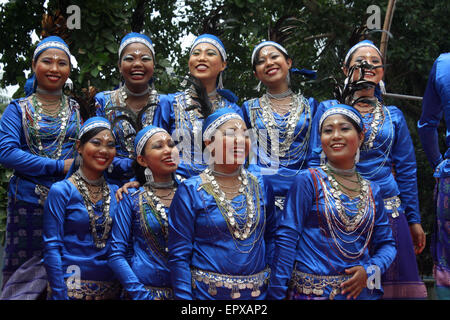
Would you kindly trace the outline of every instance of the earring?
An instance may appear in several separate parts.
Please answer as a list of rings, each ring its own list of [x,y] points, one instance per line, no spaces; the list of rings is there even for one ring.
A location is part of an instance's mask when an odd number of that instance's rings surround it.
[[[322,151],[320,155],[320,165],[325,165],[326,163],[326,156],[323,150]]]
[[[223,72],[220,72],[218,82],[217,88],[219,89],[223,89],[224,85],[223,87],[223,78],[222,76]]]
[[[355,164],[359,162],[360,158],[360,150],[358,147],[355,157]]]
[[[107,171],[109,171],[107,172],[111,174],[114,168],[113,164],[111,163],[109,166]]]
[[[152,173],[152,171],[147,167],[144,171],[146,182],[149,183],[154,181]]]
[[[261,91],[262,82],[260,80],[259,82],[255,89],[259,92]]]

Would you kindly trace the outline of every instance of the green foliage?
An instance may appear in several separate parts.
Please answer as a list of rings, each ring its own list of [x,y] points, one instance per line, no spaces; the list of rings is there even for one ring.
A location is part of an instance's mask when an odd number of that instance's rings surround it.
[[[319,101],[332,98],[333,78],[342,81],[343,75],[340,68],[347,50],[361,38],[367,18],[366,8],[373,3],[381,7],[382,23],[389,0],[362,0],[358,1],[342,0],[313,0],[309,1],[289,0],[280,1],[258,0],[229,0],[215,1],[193,0],[177,1],[149,0],[111,1],[49,0],[47,9],[43,8],[44,0],[8,1],[0,7],[0,29],[5,30],[0,45],[1,62],[6,67],[0,86],[19,84],[20,88],[15,96],[23,96],[24,70],[30,70],[32,52],[35,44],[31,43],[31,34],[34,30],[40,35],[42,13],[53,13],[58,7],[64,15],[68,5],[78,5],[81,10],[81,30],[69,30],[70,48],[78,63],[78,68],[72,71],[71,77],[77,90],[93,84],[99,91],[113,88],[120,81],[117,69],[117,50],[121,37],[131,31],[144,32],[151,36],[156,52],[156,88],[163,93],[176,92],[180,79],[166,73],[169,66],[179,78],[187,72],[188,53],[182,51],[179,39],[189,34],[211,33],[220,37],[226,47],[229,58],[224,80],[225,86],[235,92],[240,98],[240,103],[259,94],[254,88],[257,84],[251,66],[250,58],[254,45],[273,36],[285,46],[293,59],[295,67],[318,70],[318,78],[312,82],[301,78],[294,81],[302,90],[306,96],[313,96]],[[440,53],[450,51],[450,37],[447,19],[450,5],[449,1],[431,0],[397,1],[391,28],[393,38],[389,39],[385,79],[387,92],[422,96],[432,64]],[[387,99],[386,103],[397,105],[404,113],[414,142],[418,167],[418,178],[423,225],[426,232],[431,233],[434,217],[432,172],[424,154],[417,133],[416,124],[421,112],[421,103],[404,100]],[[430,258],[427,252],[418,257],[421,273],[431,274]],[[382,32],[372,31],[365,35],[379,46]]]

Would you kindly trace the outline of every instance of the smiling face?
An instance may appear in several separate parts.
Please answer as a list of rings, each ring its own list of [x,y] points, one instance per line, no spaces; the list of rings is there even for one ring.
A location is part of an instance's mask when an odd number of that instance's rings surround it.
[[[170,175],[177,170],[179,161],[179,153],[174,141],[172,139],[170,135],[164,132],[158,132],[151,137],[147,142],[143,150],[143,154],[137,156],[137,160],[140,165],[144,167],[147,167],[151,170],[156,182],[160,177],[164,178]]]
[[[62,89],[70,73],[70,59],[64,51],[54,48],[50,48],[41,53],[38,57],[36,61],[33,61],[32,66],[33,72],[35,73],[37,82],[40,88],[50,91],[54,91]]]
[[[153,76],[154,70],[154,58],[150,49],[142,43],[131,43],[123,50],[119,64],[119,69],[125,81],[125,83],[129,89],[145,87]]]
[[[82,168],[86,175],[87,176],[99,176],[112,162],[116,154],[115,140],[110,130],[106,129],[101,131],[86,142],[87,143],[81,144],[79,140],[77,143],[77,151],[82,156],[83,162]]]
[[[214,141],[205,141],[205,144],[209,146],[210,150],[214,153],[214,160],[215,164],[236,165],[240,165],[244,163],[245,159],[248,155],[250,146],[250,141],[244,121],[237,119],[232,119],[227,121],[220,126],[218,128],[214,134]]]
[[[256,78],[269,88],[279,86],[288,86],[287,81],[287,77],[290,69],[292,65],[292,61],[289,57],[288,60],[278,49],[273,46],[266,46],[261,48],[256,58],[254,74],[255,74]]]
[[[358,132],[352,123],[345,116],[338,114],[330,116],[324,120],[320,133],[322,148],[330,164],[337,168],[344,169],[348,169],[353,167],[355,162],[355,156],[364,139],[364,134]]]
[[[211,87],[215,88],[216,84],[217,78],[221,72],[225,69],[226,65],[226,61],[223,61],[219,51],[216,47],[211,44],[207,43],[200,43],[194,47],[189,58],[188,65],[190,73],[201,81],[206,88]]]
[[[358,49],[354,52],[349,63],[349,67],[362,62],[362,61],[366,61],[370,64],[376,66],[381,66],[383,63],[381,57],[375,48],[369,46],[365,46]],[[383,79],[384,73],[384,68],[375,68],[377,69],[367,70],[366,68],[364,75],[364,80],[373,82],[377,84]],[[353,75],[353,81],[359,80],[360,75],[360,70],[356,69]],[[347,67],[344,67],[343,70],[346,76],[348,75],[348,71]]]

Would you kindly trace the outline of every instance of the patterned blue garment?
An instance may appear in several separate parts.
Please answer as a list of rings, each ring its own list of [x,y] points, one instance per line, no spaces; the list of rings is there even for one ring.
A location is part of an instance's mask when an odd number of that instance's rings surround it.
[[[380,103],[373,112],[363,116],[365,131],[365,138],[361,149],[359,161],[356,165],[357,171],[366,179],[377,184],[380,188],[381,195],[384,200],[388,216],[393,230],[393,234],[397,245],[397,256],[389,269],[383,276],[382,281],[385,293],[383,298],[416,299],[426,298],[427,294],[425,286],[419,275],[417,263],[411,236],[408,224],[421,223],[417,183],[417,169],[414,148],[406,121],[400,109],[394,106],[385,106]],[[324,110],[338,102],[335,100],[328,100],[321,103]],[[312,150],[317,156],[322,150],[319,139],[314,143],[316,147]],[[319,165],[315,157],[312,166]]]
[[[436,280],[436,294],[439,299],[446,300],[450,299],[450,224],[450,212],[449,208],[450,186],[450,53],[445,53],[440,55],[434,63],[430,73],[426,90],[423,98],[422,113],[420,120],[418,122],[418,130],[424,151],[434,171],[434,176],[437,180],[436,219],[435,228],[432,240],[431,247],[434,265],[433,273]],[[446,129],[446,143],[447,149],[443,157],[439,147],[438,127],[442,118],[444,118]]]
[[[50,299],[60,300],[75,299],[93,299],[92,295],[98,294],[95,289],[104,291],[104,298],[118,298],[120,294],[120,286],[115,279],[115,275],[107,263],[107,255],[110,244],[110,236],[104,248],[99,249],[94,245],[93,236],[90,230],[90,219],[81,193],[69,179],[55,183],[51,188],[44,209],[44,228],[43,233],[44,249],[44,264],[47,271],[51,294]],[[115,198],[117,186],[109,184],[111,201],[109,214],[112,219],[112,226],[114,223],[118,205]],[[71,281],[65,281],[71,277],[75,282],[78,275],[80,279],[82,291],[68,288]],[[103,198],[93,206],[96,215],[102,215]],[[89,282],[89,290],[82,285]],[[100,288],[92,288],[92,284],[97,286]]]
[[[284,199],[291,185],[299,171],[308,167],[311,155],[311,142],[317,139],[313,137],[318,134],[318,121],[322,113],[318,107],[318,102],[313,98],[307,99],[301,96],[298,96],[301,102],[294,114],[294,110],[282,116],[271,110],[269,105],[268,112],[261,104],[261,99],[252,99],[244,102],[242,107],[244,119],[248,128],[254,128],[257,135],[252,137],[250,164],[249,170],[261,171],[262,174],[267,175],[268,180],[271,184],[275,195],[278,211],[282,210]],[[273,149],[271,136],[267,119],[270,115],[276,124],[275,128],[281,130],[278,136],[280,148],[278,152],[267,151]],[[288,121],[292,116],[295,121],[295,129],[292,135],[292,140],[289,144],[285,135],[287,131]],[[281,150],[283,142],[286,144],[285,150]]]
[[[168,258],[166,232],[164,222],[156,209],[156,205],[143,186],[138,189],[129,189],[129,194],[124,194],[124,199],[120,201],[115,224],[112,231],[111,249],[109,255],[109,264],[122,284],[129,298],[136,300],[143,300],[166,299],[172,296],[170,273],[167,263]],[[128,257],[127,247],[132,241],[132,256]]]
[[[135,156],[134,145],[135,131],[128,121],[121,120],[114,126],[113,131],[116,138],[116,146],[117,154],[112,163],[112,169],[109,169],[106,175],[108,182],[121,186],[134,177],[134,173],[132,166]],[[96,102],[97,116],[101,116],[107,118],[111,123],[124,113],[120,110],[116,110],[115,107],[127,108],[122,96],[122,88],[112,91],[106,91],[98,93],[95,97]],[[155,105],[149,108],[144,115],[142,121],[144,126],[154,123],[155,108],[161,107],[164,109],[168,108],[170,102],[166,95],[155,94],[153,91],[149,98],[149,102],[155,103]],[[130,110],[131,117],[138,116]]]
[[[391,229],[385,210],[379,187],[373,183],[369,183],[369,197],[374,200],[353,228],[343,232],[345,226],[352,225],[345,222],[345,217],[351,221],[357,221],[358,201],[353,201],[344,194],[338,197],[349,210],[345,210],[343,219],[336,208],[337,201],[331,194],[333,188],[327,175],[322,168],[303,170],[298,174],[287,197],[285,209],[279,226],[276,232],[275,251],[267,299],[283,299],[287,297],[289,285],[295,296],[303,293],[314,298],[347,299],[337,290],[340,283],[339,278],[346,275],[345,270],[351,267],[360,265],[364,267],[369,276],[371,273],[369,266],[378,266],[381,275],[387,269],[395,257],[396,249]],[[371,291],[365,287],[357,299],[379,299],[384,291],[375,287]],[[300,279],[308,279],[312,281],[301,280],[295,281],[296,277]],[[314,275],[318,280],[312,280]]]
[[[200,174],[207,166],[203,158],[202,131],[202,126],[204,120],[196,110],[185,111],[192,104],[188,101],[193,101],[190,96],[189,90],[167,95],[170,101],[170,105],[165,104],[156,109],[154,119],[154,125],[164,129],[171,134],[175,142],[180,142],[176,145],[180,152],[180,162],[177,171],[178,174],[185,178]],[[219,102],[214,106],[215,110],[222,108],[232,108],[234,111],[242,116],[241,108],[235,103],[222,96],[218,90]]]
[[[50,187],[53,183],[64,179],[64,160],[74,158],[74,147],[80,127],[79,107],[75,100],[68,99],[65,105],[67,118],[60,116],[56,118],[36,112],[33,102],[33,95],[29,97],[13,100],[7,107],[2,116],[0,124],[0,164],[15,171],[8,185],[8,217],[6,237],[5,259],[3,269],[4,275],[3,279],[5,284],[8,277],[22,264],[33,256],[40,256],[42,252],[42,216],[43,202]]]
[[[211,183],[202,181],[203,174],[186,180],[180,184],[170,207],[169,224],[169,263],[174,293],[176,299],[226,300],[230,299],[264,299],[266,291],[269,272],[267,268],[272,238],[274,233],[274,225],[272,193],[269,186],[263,184],[262,179],[254,177],[248,180],[253,193],[253,200],[257,205],[255,210],[256,214],[251,220],[253,224],[252,231],[247,239],[242,240],[233,235],[229,220],[219,208],[215,199],[207,190]],[[236,222],[242,227],[237,217],[245,214],[247,206],[245,203],[246,197],[240,194],[231,201],[238,203],[244,201],[242,205],[233,205],[236,211]]]
[[[409,132],[406,121],[400,109],[394,106],[384,106],[383,104],[382,109],[381,123],[375,127],[378,131],[374,132],[371,125],[374,119],[374,113],[366,114],[363,118],[366,132],[364,142],[361,148],[360,159],[356,166],[359,173],[366,179],[377,183],[380,187],[383,199],[399,196],[401,203],[401,207],[397,210],[403,210],[409,223],[420,223],[421,221],[418,197],[417,180],[417,169],[414,148]],[[321,102],[324,110],[333,105],[337,104],[337,100],[328,100]],[[322,151],[319,138],[315,143],[315,147],[313,152],[317,155]],[[318,157],[314,157],[314,166],[320,165],[317,161]],[[373,144],[370,148],[369,143]]]

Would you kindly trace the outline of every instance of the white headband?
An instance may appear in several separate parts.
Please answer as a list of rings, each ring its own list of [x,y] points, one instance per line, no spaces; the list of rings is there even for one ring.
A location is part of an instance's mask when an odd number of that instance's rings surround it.
[[[167,133],[167,131],[161,128],[157,127],[153,128],[144,133],[144,134],[139,140],[136,146],[136,155],[140,155],[147,141],[155,134],[160,132],[164,132]]]
[[[227,113],[219,117],[210,124],[208,126],[205,130],[203,134],[203,139],[206,140],[211,140],[211,138],[214,134],[214,133],[217,129],[217,128],[227,121],[233,119],[242,120],[242,118],[239,114],[235,113]]]
[[[119,48],[119,49],[118,53],[119,59],[124,48],[128,45],[132,43],[141,43],[148,47],[151,51],[153,55],[154,58],[155,56],[155,54],[153,46],[150,42],[140,37],[131,37],[122,42]]]
[[[208,43],[212,45],[218,49],[224,61],[226,61],[227,57],[225,50],[221,44],[217,41],[211,38],[206,37],[202,37],[199,39],[195,40],[191,47],[190,54],[192,54],[192,52],[196,45],[200,43]]]

